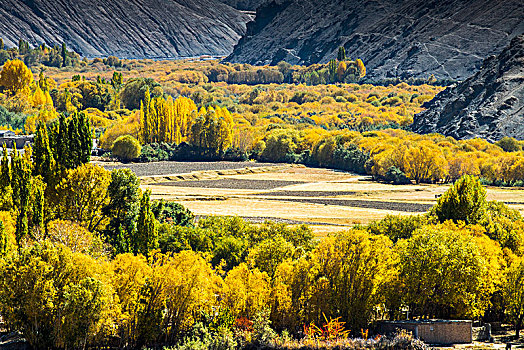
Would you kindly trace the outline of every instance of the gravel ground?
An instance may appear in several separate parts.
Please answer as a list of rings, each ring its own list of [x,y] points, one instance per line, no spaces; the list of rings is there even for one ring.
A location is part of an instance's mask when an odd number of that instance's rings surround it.
[[[229,170],[247,168],[251,168],[281,165],[283,164],[271,163],[245,162],[177,162],[165,161],[163,162],[141,163],[134,163],[118,165],[105,165],[102,163],[98,164],[108,170],[127,168],[131,169],[138,176],[170,175],[175,174],[184,174],[196,171],[225,170]]]
[[[237,189],[265,190],[298,184],[302,184],[303,182],[296,181],[260,180],[240,179],[228,178],[222,178],[215,180],[199,180],[195,181],[191,180],[187,181],[179,181],[158,183],[157,185],[164,186],[188,187],[203,188]]]
[[[427,212],[433,205],[429,204],[402,202],[373,201],[342,199],[327,199],[305,198],[265,198],[268,200],[273,200],[295,202],[309,203],[329,205],[374,209],[388,210],[404,212]]]

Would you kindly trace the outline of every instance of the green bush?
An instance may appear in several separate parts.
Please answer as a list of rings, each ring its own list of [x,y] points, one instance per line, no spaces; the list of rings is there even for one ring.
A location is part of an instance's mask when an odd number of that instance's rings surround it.
[[[9,126],[16,130],[17,129],[23,130],[24,128],[25,122],[27,118],[27,115],[14,113],[15,112],[10,112],[2,106],[0,106],[0,126]]]
[[[194,218],[194,214],[182,205],[178,203],[174,202],[165,202],[163,199],[158,201],[154,201],[152,204],[152,210],[155,217],[160,223],[170,223],[175,225],[184,226],[188,226],[192,225]]]
[[[522,148],[521,144],[516,139],[509,137],[505,137],[500,140],[494,144],[500,147],[506,152],[516,152],[521,150]]]
[[[452,220],[455,222],[462,221],[468,224],[477,224],[483,219],[486,212],[487,203],[486,198],[486,191],[478,179],[473,176],[466,175],[461,178],[440,198],[438,202],[433,208],[431,212],[441,222],[448,220]]]
[[[407,239],[411,237],[416,230],[428,223],[428,218],[424,215],[411,215],[407,216],[403,215],[387,215],[383,220],[371,222],[367,228],[371,233],[378,235],[384,235],[389,237],[394,243],[400,239]]]
[[[113,144],[112,151],[113,156],[118,158],[123,161],[129,161],[135,159],[139,157],[141,153],[141,147],[139,141],[133,137],[129,135],[124,135],[117,138]]]
[[[393,166],[388,169],[384,179],[385,180],[395,185],[398,185],[411,184],[411,181],[401,170],[394,166]]]

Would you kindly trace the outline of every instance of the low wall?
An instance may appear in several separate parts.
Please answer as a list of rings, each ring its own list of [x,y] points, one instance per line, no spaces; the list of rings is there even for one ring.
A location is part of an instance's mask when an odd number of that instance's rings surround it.
[[[472,330],[472,320],[425,320],[423,321],[384,321],[379,323],[379,332],[383,334],[392,334],[398,329],[404,329],[410,331],[415,337],[420,339],[429,344],[446,344],[471,343],[473,339]]]
[[[0,147],[2,147],[5,143],[8,149],[9,148],[13,148],[13,145],[16,144],[17,149],[22,149],[25,145],[33,143],[34,139],[34,135],[26,135],[24,136],[12,136],[0,137]]]

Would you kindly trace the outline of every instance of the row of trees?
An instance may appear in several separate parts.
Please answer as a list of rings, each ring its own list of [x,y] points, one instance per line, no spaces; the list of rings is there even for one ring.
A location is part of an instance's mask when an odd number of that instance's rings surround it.
[[[68,50],[65,43],[51,47],[48,46],[44,43],[33,48],[32,49],[27,41],[20,39],[17,47],[7,48],[1,38],[0,41],[0,65],[3,65],[7,60],[19,59],[29,66],[36,66],[40,64],[50,67],[55,67],[59,68],[69,66],[80,65],[80,56],[74,52]]]
[[[141,139],[143,143],[164,142],[179,144],[189,138],[193,120],[196,119],[194,115],[197,111],[197,107],[192,100],[184,97],[180,97],[173,101],[171,97],[166,98],[160,97],[152,98],[148,89],[140,109],[140,121]]]
[[[374,319],[404,319],[402,311],[407,306],[411,317],[473,318],[494,317],[499,320],[506,319],[521,328],[524,311],[522,305],[524,265],[524,222],[519,213],[499,203],[486,202],[483,186],[473,177],[463,177],[443,196],[429,214],[410,217],[390,216],[379,222],[335,234],[317,242],[306,225],[292,228],[282,224],[251,225],[238,218],[210,217],[193,226],[191,214],[178,205],[149,201],[149,195],[140,193],[138,179],[128,170],[116,170],[110,173],[88,163],[70,171],[60,186],[64,210],[62,219],[46,223],[46,236],[23,240],[16,250],[9,239],[13,220],[3,219],[1,247],[3,259],[0,269],[0,313],[11,329],[19,330],[33,347],[78,348],[90,346],[136,347],[204,341],[203,332],[219,342],[226,341],[230,349],[251,344],[275,346],[280,338],[268,325],[278,331],[286,329],[297,336],[306,324],[321,324],[327,320],[339,318],[356,335]],[[503,314],[496,315],[490,310],[501,310]]]

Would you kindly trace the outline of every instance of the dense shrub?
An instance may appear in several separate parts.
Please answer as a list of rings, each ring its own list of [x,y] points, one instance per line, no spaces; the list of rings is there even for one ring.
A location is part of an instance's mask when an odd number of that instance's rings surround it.
[[[6,127],[10,127],[15,130],[22,130],[24,129],[24,125],[27,118],[27,115],[11,112],[10,112],[2,106],[0,106],[0,126]]]
[[[125,162],[130,161],[139,157],[141,152],[141,147],[139,142],[133,137],[129,135],[118,137],[113,144],[112,151],[112,155],[116,157]]]
[[[451,220],[455,222],[462,221],[468,224],[475,224],[480,222],[483,218],[486,212],[487,201],[486,200],[486,191],[478,179],[472,176],[466,175],[460,179],[445,193],[440,197],[436,206],[432,209],[432,213],[437,217],[440,222]]]
[[[67,247],[46,242],[22,249],[19,253],[12,255],[0,266],[0,289],[1,313],[8,326],[21,332],[30,345],[35,348],[85,348],[92,340],[105,331],[103,325],[109,311],[110,297],[108,287],[98,278],[96,263],[90,258],[79,253],[72,253]]]
[[[180,204],[175,202],[167,202],[163,200],[159,200],[152,203],[152,211],[156,219],[161,223],[168,223],[179,226],[188,226],[193,224],[194,216],[191,211],[186,208]]]
[[[390,182],[395,185],[400,185],[411,184],[411,182],[409,178],[401,170],[394,166],[393,166],[388,169],[388,170],[384,177],[384,181]]]

